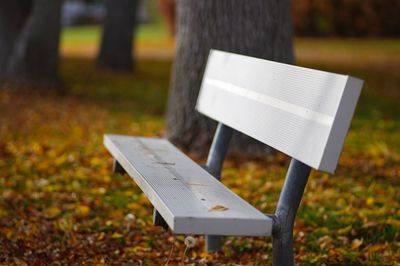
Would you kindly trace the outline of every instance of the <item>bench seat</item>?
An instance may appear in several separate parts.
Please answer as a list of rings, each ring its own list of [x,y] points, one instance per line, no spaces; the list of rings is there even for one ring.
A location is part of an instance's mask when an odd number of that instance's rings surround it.
[[[104,144],[112,155],[143,191],[174,233],[183,234],[228,235],[259,236],[271,236],[273,220],[259,211],[226,187],[219,181],[165,139],[136,137],[117,135],[105,135]]]

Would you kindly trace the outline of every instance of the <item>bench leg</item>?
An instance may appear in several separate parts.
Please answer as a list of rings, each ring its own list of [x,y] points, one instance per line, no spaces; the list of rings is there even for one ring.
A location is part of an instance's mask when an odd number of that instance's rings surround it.
[[[232,137],[233,129],[221,123],[219,123],[208,155],[207,162],[204,168],[217,179],[220,180],[220,176],[225,156],[226,155],[231,137]],[[223,244],[223,236],[208,235],[205,236],[206,244],[206,252],[215,252],[219,250]]]
[[[290,265],[294,265],[293,242],[293,230],[296,214],[306,186],[311,169],[310,167],[292,158],[280,196],[275,214],[273,218],[274,219],[273,236],[273,266]]]
[[[124,174],[126,173],[124,169],[120,163],[115,159],[113,161],[113,173],[117,173]]]
[[[165,220],[164,219],[156,209],[154,207],[153,214],[153,223],[154,225],[163,227],[166,231],[167,229],[168,231],[169,227]]]
[[[224,242],[224,240],[223,236],[210,235],[206,235],[205,238],[205,248],[207,252],[215,252],[219,251]]]

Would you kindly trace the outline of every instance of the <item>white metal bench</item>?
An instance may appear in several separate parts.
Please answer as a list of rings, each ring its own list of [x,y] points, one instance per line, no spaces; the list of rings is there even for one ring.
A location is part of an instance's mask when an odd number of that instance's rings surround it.
[[[105,135],[104,144],[114,157],[114,171],[126,171],[144,192],[155,208],[154,217],[155,224],[170,228],[175,234],[205,234],[207,250],[217,250],[221,244],[221,236],[227,235],[260,236],[273,236],[273,265],[293,265],[293,227],[296,213],[304,191],[311,168],[331,173],[335,170],[338,160],[362,86],[362,81],[353,77],[304,68],[220,51],[211,50],[196,107],[199,112],[219,122],[209,154],[206,166],[199,166],[165,139],[135,137],[116,135]],[[292,157],[276,210],[275,214],[267,215],[262,213],[224,186],[219,180],[221,169],[233,130],[242,132]]]

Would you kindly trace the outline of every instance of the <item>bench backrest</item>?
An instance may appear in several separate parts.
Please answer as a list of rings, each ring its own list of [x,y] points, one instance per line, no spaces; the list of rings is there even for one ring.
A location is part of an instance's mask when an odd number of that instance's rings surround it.
[[[279,63],[215,50],[211,50],[208,60],[201,87],[196,108],[201,113],[252,137],[318,170],[333,173],[335,169],[355,108],[361,89],[363,81],[353,77]]]

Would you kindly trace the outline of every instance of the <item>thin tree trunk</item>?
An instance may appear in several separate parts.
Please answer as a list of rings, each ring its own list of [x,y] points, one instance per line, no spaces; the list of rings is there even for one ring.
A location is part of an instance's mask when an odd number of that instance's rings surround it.
[[[18,38],[9,62],[8,69],[8,77],[14,82],[50,86],[56,86],[58,83],[58,64],[59,58],[58,54],[60,34],[60,21],[62,0],[33,0],[33,7],[28,19]]]
[[[211,48],[287,63],[293,63],[294,59],[292,43],[292,28],[290,14],[290,1],[256,0],[251,1],[241,0],[205,0],[199,1],[177,0],[177,47],[167,111],[167,122],[166,135],[175,144],[185,149],[201,154],[206,154],[216,124],[195,111],[195,106],[207,58]],[[270,149],[264,145],[241,134],[235,134],[230,144],[230,153],[251,156],[258,156],[270,153]]]
[[[2,0],[0,3],[0,86],[6,78],[7,74],[7,70],[9,59],[16,41],[19,35],[21,30],[25,23],[31,7],[31,0]]]
[[[98,58],[98,65],[101,67],[108,68],[114,70],[120,70],[124,71],[133,69],[134,64],[132,52],[133,48],[133,42],[132,41],[136,24],[136,17],[138,1],[136,0],[105,0],[106,10],[106,17],[103,26],[103,33],[100,50]]]

